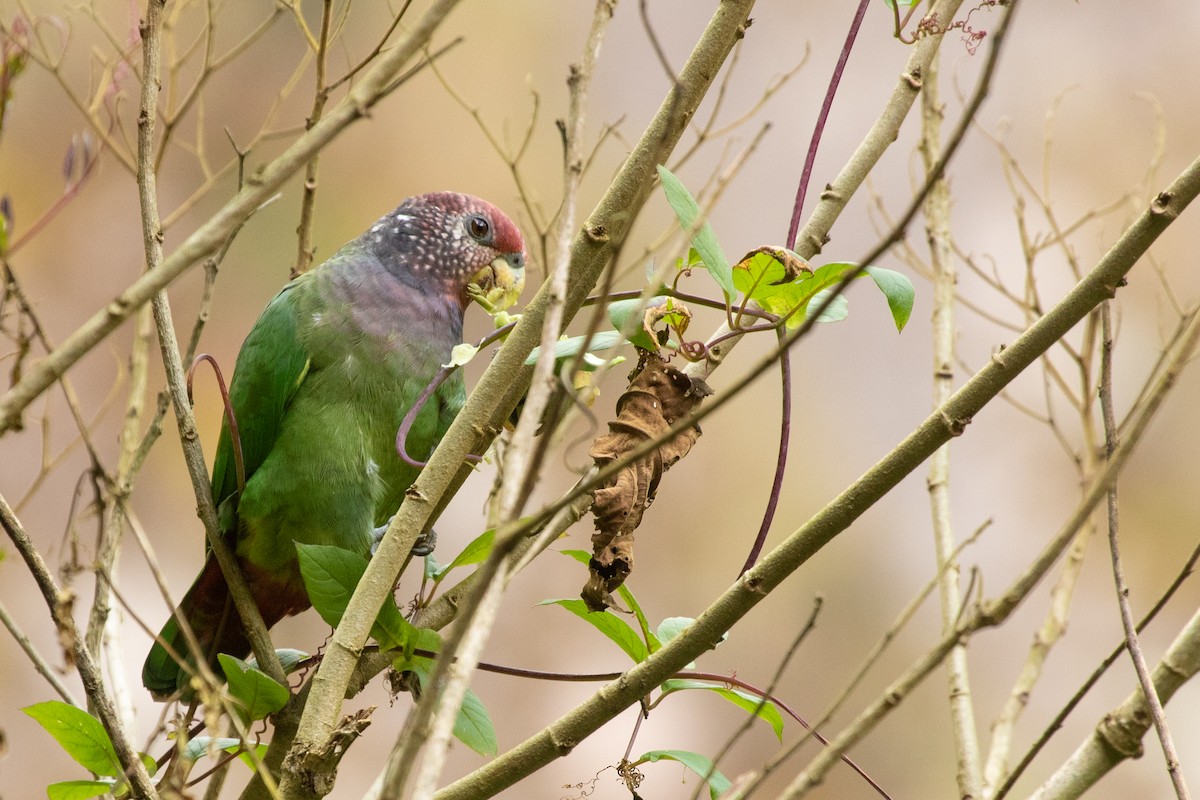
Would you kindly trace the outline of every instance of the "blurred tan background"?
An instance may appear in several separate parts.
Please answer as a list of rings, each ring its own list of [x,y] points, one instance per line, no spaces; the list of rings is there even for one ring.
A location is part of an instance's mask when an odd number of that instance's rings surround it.
[[[1023,3],[979,125],[1002,138],[1040,187],[1047,112],[1060,99],[1047,171],[1055,212],[1068,221],[1137,189],[1153,154],[1159,108],[1166,144],[1155,191],[1200,153],[1200,114],[1195,85],[1200,7],[1186,0],[1147,4]],[[924,469],[913,475],[755,610],[699,667],[764,685],[819,592],[825,609],[777,693],[814,719],[841,690],[844,679],[934,570]],[[866,285],[854,287],[849,320],[817,331],[797,349],[791,465],[768,547],[778,542],[886,452],[929,412],[931,288],[893,255],[877,262],[912,275],[918,296],[910,328],[897,336],[881,298]],[[640,532],[632,588],[652,619],[696,615],[734,579],[752,540],[769,490],[778,435],[778,379],[772,374],[706,423],[700,444],[669,475]],[[769,122],[771,129],[711,217],[730,257],[760,244],[782,244],[806,145],[855,4],[763,1],[755,13],[720,114],[729,122],[756,105],[766,84],[810,55],[804,68],[735,132],[703,148],[679,173],[696,188]],[[426,70],[344,134],[321,156],[315,237],[318,263],[409,194],[449,188],[487,197],[527,224],[512,177],[468,114]],[[565,66],[579,57],[593,6],[590,2],[464,2],[435,39],[465,38],[438,65],[492,129],[516,143],[528,125],[535,91],[541,106],[521,176],[544,209],[558,202],[561,155],[554,120],[566,113]],[[1075,467],[1048,427],[1006,402],[994,402],[953,446],[952,508],[960,539],[991,519],[992,525],[962,561],[980,568],[986,597],[1016,576],[1068,515],[1080,490]],[[143,269],[137,198],[132,177],[107,154],[79,196],[11,261],[55,342],[60,342]],[[1135,613],[1143,612],[1179,569],[1200,532],[1200,373],[1183,376],[1122,481],[1123,544]],[[550,552],[514,582],[485,658],[506,665],[571,672],[622,670],[626,658],[581,621],[539,600],[576,596],[585,576],[577,563]],[[63,154],[86,123],[48,71],[32,64],[15,85],[0,141],[0,191],[12,200],[17,235],[61,195]],[[250,220],[225,258],[202,348],[231,370],[239,344],[294,262],[300,178]],[[668,88],[633,2],[621,3],[604,44],[588,117],[589,141],[615,123],[584,183],[582,209],[589,209]],[[214,166],[231,155],[225,134],[248,141],[304,53],[295,22],[285,13],[243,56],[212,78],[202,104],[181,124],[180,142],[202,139]],[[956,788],[943,674],[934,676],[851,755],[896,798],[953,797]],[[1121,636],[1105,542],[1094,540],[1065,639],[1058,645],[1018,727],[1018,755]],[[1017,288],[1024,271],[1010,191],[995,147],[975,129],[950,170],[955,240]],[[9,635],[0,635],[0,797],[43,797],[46,783],[86,776],[19,707],[53,697]],[[910,50],[890,37],[891,15],[881,1],[870,9],[829,119],[806,208],[851,152],[887,97]],[[133,500],[175,592],[181,595],[201,563],[203,540],[172,420],[136,484]],[[1118,297],[1117,413],[1127,411],[1176,319],[1158,275],[1142,262]],[[67,528],[76,527],[87,562],[94,537],[85,455],[75,445],[19,510],[24,524],[52,565],[67,560]],[[624,754],[636,711],[630,710],[564,758],[502,796],[541,798],[578,797],[627,798],[611,768]],[[496,721],[502,752],[548,724],[595,690],[581,684],[538,684],[480,673],[474,685]],[[982,737],[1004,700],[1046,608],[1044,585],[1005,627],[974,639],[970,658]],[[642,727],[632,754],[668,747],[713,754],[744,717],[716,698],[699,693],[665,701]],[[0,443],[0,492],[13,503],[27,494],[44,454],[55,458],[75,437],[57,386],[26,411],[26,430]],[[69,372],[103,454],[114,461],[131,327],[127,324]],[[110,58],[113,47],[75,3],[4,1],[0,20],[29,13],[56,52],[56,30],[70,31],[62,78],[83,97],[96,90],[98,57]],[[378,703],[374,723],[344,762],[334,798],[358,798],[377,773],[410,705],[404,696],[392,704],[379,683],[349,707]],[[1134,685],[1124,659],[1099,683],[1018,785],[1018,795],[1033,789]],[[11,545],[1,543],[0,600],[51,662],[61,664],[45,605]],[[1200,300],[1200,210],[1191,209],[1152,251],[1176,298],[1186,306]],[[832,733],[938,637],[938,609],[928,602],[827,733]],[[650,18],[672,65],[679,68],[716,3],[649,2]],[[896,214],[920,174],[915,114],[872,178],[871,190]],[[438,525],[443,563],[480,532],[491,472],[473,477]],[[1157,743],[1148,738],[1146,758],[1120,766],[1091,797],[1169,796]],[[857,259],[879,231],[866,190],[852,200],[820,261]],[[1200,783],[1200,688],[1190,684],[1167,707],[1185,773]],[[335,76],[369,50],[391,18],[383,5],[361,3],[330,61]],[[122,592],[156,629],[167,614],[139,551],[128,541],[119,565]],[[943,88],[953,121],[984,60],[988,41],[973,57],[953,33],[943,50]],[[174,210],[205,179],[192,152],[170,149],[158,179],[163,211]],[[959,356],[975,368],[1014,335],[960,308]],[[160,711],[140,689],[139,670],[150,637],[126,620],[126,677],[137,700],[140,747]],[[1193,579],[1143,636],[1154,662],[1200,601]],[[1089,267],[1138,210],[1127,203],[1072,239],[1078,258]],[[766,725],[757,725],[720,767],[730,777],[761,764],[778,746]],[[637,253],[669,227],[670,209],[656,194],[636,228],[623,265],[640,275]],[[222,7],[217,50],[223,51],[270,12],[270,2]],[[689,797],[695,781],[676,764],[646,766],[645,798]],[[547,501],[572,483],[587,447],[558,447],[537,497]],[[315,652],[329,631],[311,612],[277,627],[276,643]],[[228,175],[166,234],[169,251],[234,192]],[[191,329],[202,280],[197,268],[170,289],[181,338]],[[311,68],[283,102],[273,128],[301,126],[311,103]],[[1047,308],[1071,285],[1060,252],[1038,261],[1039,286]],[[96,0],[93,11],[120,37],[136,27],[132,3]],[[212,451],[220,407],[206,377],[197,398],[202,440]],[[874,797],[859,777],[838,767],[817,797]],[[963,296],[1014,323],[1020,314],[966,274]],[[129,74],[120,81],[120,137],[134,135],[138,84]],[[769,342],[745,343],[712,381],[719,393]],[[1043,375],[1032,369],[1012,387],[1012,397],[1044,413]],[[446,778],[465,774],[483,760],[459,745]],[[619,367],[596,407],[607,416],[626,370]],[[591,524],[585,520],[560,547],[586,548]],[[279,152],[286,137],[254,148],[251,166]],[[767,786],[778,792],[807,758],[802,755]],[[91,598],[91,580],[83,573],[70,582],[82,598]],[[971,22],[993,30],[999,15],[979,10]],[[1054,406],[1065,431],[1078,427],[1062,401]],[[700,315],[693,332],[715,327],[716,315]],[[924,254],[920,220],[908,240]],[[304,12],[315,26],[320,4],[304,2]],[[715,293],[702,275],[688,290]],[[200,11],[181,17],[194,30]],[[488,324],[475,315],[472,337]]]

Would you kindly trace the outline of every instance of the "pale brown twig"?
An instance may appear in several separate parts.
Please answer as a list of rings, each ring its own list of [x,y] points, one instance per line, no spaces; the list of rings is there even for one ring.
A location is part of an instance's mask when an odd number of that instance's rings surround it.
[[[1122,624],[1126,639],[1126,646],[1130,656],[1160,743],[1169,776],[1178,800],[1186,800],[1190,797],[1173,740],[1167,724],[1162,703],[1155,688],[1145,656],[1141,649],[1129,599],[1129,589],[1125,577],[1119,549],[1119,519],[1117,486],[1115,481],[1107,492],[1107,511],[1108,535],[1114,580]],[[1100,310],[1103,333],[1101,349],[1101,374],[1099,394],[1104,424],[1106,456],[1110,458],[1117,445],[1117,429],[1113,407],[1112,385],[1114,336],[1112,328],[1110,303],[1104,303]]]

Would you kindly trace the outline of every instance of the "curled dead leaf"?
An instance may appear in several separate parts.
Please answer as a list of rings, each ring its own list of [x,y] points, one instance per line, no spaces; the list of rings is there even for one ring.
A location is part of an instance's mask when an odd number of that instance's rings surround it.
[[[663,472],[686,455],[702,431],[694,425],[665,442],[649,455],[627,466],[594,492],[592,510],[597,531],[592,537],[593,555],[589,565],[590,577],[581,595],[590,610],[599,611],[612,605],[611,592],[622,585],[633,568],[633,537],[645,510],[653,500]],[[646,441],[664,435],[676,421],[690,412],[712,391],[703,380],[691,378],[668,364],[655,353],[639,350],[640,358],[625,392],[617,402],[617,418],[609,424],[609,431],[595,440],[590,451],[595,464],[600,467],[619,459]]]
[[[676,301],[669,301],[661,304],[650,304],[645,310],[643,317],[643,328],[652,341],[657,341],[660,345],[664,343],[668,335],[666,331],[660,333],[656,331],[656,325],[665,324],[668,331],[673,331],[677,336],[682,337],[686,330],[692,318],[692,312],[683,303]]]

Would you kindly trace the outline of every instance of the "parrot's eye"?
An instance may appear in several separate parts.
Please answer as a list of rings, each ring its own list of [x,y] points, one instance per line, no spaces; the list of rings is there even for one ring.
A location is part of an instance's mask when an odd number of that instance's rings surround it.
[[[467,229],[469,234],[478,241],[484,241],[490,233],[491,229],[490,223],[485,217],[478,215],[474,215],[467,220]]]

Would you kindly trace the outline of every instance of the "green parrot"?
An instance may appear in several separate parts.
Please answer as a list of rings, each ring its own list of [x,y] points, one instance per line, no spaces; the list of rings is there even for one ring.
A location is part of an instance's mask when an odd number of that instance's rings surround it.
[[[212,490],[220,512],[222,532],[233,549],[267,626],[311,607],[299,570],[295,543],[335,545],[365,556],[420,470],[398,455],[397,434],[403,419],[461,341],[464,311],[477,292],[515,297],[524,283],[524,240],[514,223],[491,203],[463,194],[435,193],[410,198],[316,268],[288,283],[266,308],[241,347],[229,392],[242,450],[245,486],[241,492],[228,419],[222,428],[213,465]],[[187,619],[203,650],[199,657],[214,660],[218,652],[244,658],[251,650],[215,557],[208,553],[203,569],[176,612]],[[187,686],[194,659],[173,615],[162,629],[143,666],[142,682],[157,699],[166,699]],[[427,459],[466,399],[461,372],[454,373],[423,406],[407,434],[406,451],[413,459]],[[163,644],[184,659],[185,669]]]

